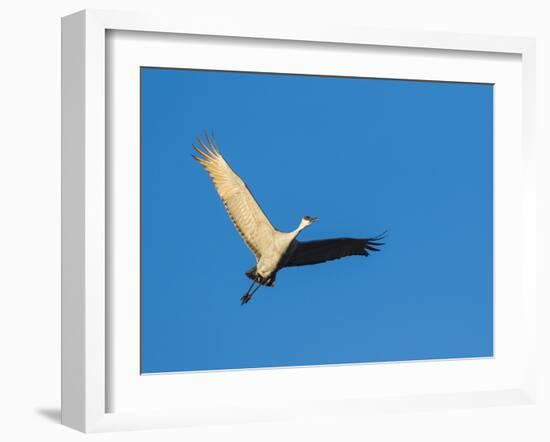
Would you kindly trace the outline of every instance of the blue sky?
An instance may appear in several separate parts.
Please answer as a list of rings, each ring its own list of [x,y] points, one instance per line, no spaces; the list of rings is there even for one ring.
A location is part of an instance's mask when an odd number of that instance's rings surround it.
[[[141,68],[142,130],[142,373],[180,371],[491,356],[493,352],[492,169],[493,89],[491,85],[433,82]],[[382,251],[366,258],[354,257],[319,265],[284,269],[278,275],[276,288],[261,288],[250,303],[241,307],[240,298],[250,284],[244,273],[256,261],[234,229],[205,171],[191,157],[191,143],[206,130],[213,130],[224,157],[248,185],[274,225],[281,230],[294,230],[303,215],[317,216],[321,220],[302,233],[300,240],[347,236],[366,237],[388,231],[387,244]]]

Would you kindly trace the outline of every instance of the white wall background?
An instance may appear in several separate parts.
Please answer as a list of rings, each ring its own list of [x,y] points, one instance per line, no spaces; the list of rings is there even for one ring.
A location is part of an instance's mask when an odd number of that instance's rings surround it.
[[[60,17],[86,7],[131,10],[166,10],[173,13],[226,16],[269,17],[275,22],[289,20],[358,24],[375,27],[417,29],[533,36],[538,38],[538,84],[539,176],[548,172],[550,154],[543,150],[549,146],[550,101],[548,82],[550,75],[550,15],[544,1],[420,0],[335,0],[330,2],[298,0],[249,1],[197,0],[190,1],[146,0],[57,0],[51,1],[22,0],[3,4],[0,10],[0,199],[2,210],[0,214],[0,439],[7,441],[30,440],[83,440],[86,436],[59,425],[60,387],[60,110]],[[540,381],[539,405],[531,406],[386,415],[318,421],[260,424],[108,434],[91,436],[94,440],[109,441],[185,440],[202,441],[235,440],[243,441],[274,440],[432,440],[461,441],[465,440],[534,441],[550,440],[550,389],[548,378],[550,363],[549,303],[546,297],[540,300],[540,372],[547,372]],[[550,258],[547,228],[540,235],[539,284],[550,297],[546,268]],[[549,225],[549,188],[541,189],[539,196],[539,227]]]

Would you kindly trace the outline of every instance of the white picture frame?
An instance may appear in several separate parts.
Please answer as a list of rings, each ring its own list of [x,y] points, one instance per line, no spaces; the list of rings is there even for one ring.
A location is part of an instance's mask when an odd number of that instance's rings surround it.
[[[299,417],[367,413],[373,410],[393,411],[529,403],[535,401],[535,320],[536,312],[535,255],[536,249],[534,108],[535,104],[535,44],[534,39],[409,31],[394,31],[333,26],[296,26],[241,22],[224,23],[187,17],[170,17],[112,11],[86,10],[63,18],[62,25],[62,379],[62,423],[85,432],[206,424],[220,422],[241,422]],[[213,36],[224,38],[259,39],[288,44],[336,44],[343,46],[432,50],[433,57],[447,53],[472,54],[479,60],[494,54],[508,54],[516,57],[520,64],[520,81],[509,83],[513,94],[518,94],[521,111],[510,114],[507,126],[515,128],[518,139],[514,152],[520,155],[518,164],[501,160],[495,170],[511,188],[517,188],[517,224],[522,231],[518,258],[521,269],[517,278],[518,297],[509,296],[510,306],[520,313],[515,324],[521,332],[521,354],[516,355],[514,381],[485,388],[481,385],[470,391],[467,384],[460,392],[441,389],[418,394],[399,387],[392,391],[354,397],[335,391],[307,402],[305,394],[257,406],[254,412],[247,414],[253,399],[236,399],[228,402],[233,387],[250,388],[241,380],[246,376],[263,385],[276,375],[275,370],[256,370],[251,375],[241,371],[233,371],[225,376],[229,383],[226,396],[212,397],[210,402],[220,402],[219,407],[156,407],[155,411],[144,409],[113,409],[108,400],[112,389],[112,349],[109,331],[113,320],[122,321],[113,315],[107,293],[109,289],[108,244],[117,230],[107,228],[109,212],[118,201],[109,194],[106,120],[109,88],[106,73],[109,53],[106,37],[112,31],[120,32],[139,31],[174,35]],[[333,366],[314,370],[324,370],[309,386],[310,390],[319,388],[339,371],[347,376],[358,376],[362,367]],[[298,385],[311,374],[303,369],[279,370],[279,374]],[[461,376],[462,363],[449,361],[447,375]],[[167,387],[150,383],[139,392],[146,396]],[[197,398],[203,381],[197,376],[189,381]],[[413,368],[414,364],[401,364],[398,374],[426,368]],[[378,371],[392,370],[393,364],[378,364]],[[495,242],[495,259],[505,251]],[[139,384],[131,383],[126,391],[139,389]],[[224,412],[232,407],[242,413]],[[514,174],[505,174],[515,166]],[[512,181],[520,178],[521,184]]]

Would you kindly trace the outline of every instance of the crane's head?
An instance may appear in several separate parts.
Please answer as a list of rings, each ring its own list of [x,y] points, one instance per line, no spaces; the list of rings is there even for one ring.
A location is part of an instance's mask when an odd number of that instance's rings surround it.
[[[304,228],[307,227],[315,222],[319,220],[319,218],[308,216],[304,216],[301,221],[300,226],[300,228]]]

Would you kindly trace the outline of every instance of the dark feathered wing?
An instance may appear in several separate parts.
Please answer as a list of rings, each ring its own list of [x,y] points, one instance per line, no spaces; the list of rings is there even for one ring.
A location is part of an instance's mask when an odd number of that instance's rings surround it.
[[[380,250],[379,247],[385,244],[380,241],[384,238],[384,234],[376,237],[363,239],[349,238],[341,238],[311,241],[304,242],[296,241],[296,246],[285,267],[298,266],[316,264],[351,256],[368,256],[371,252]]]

